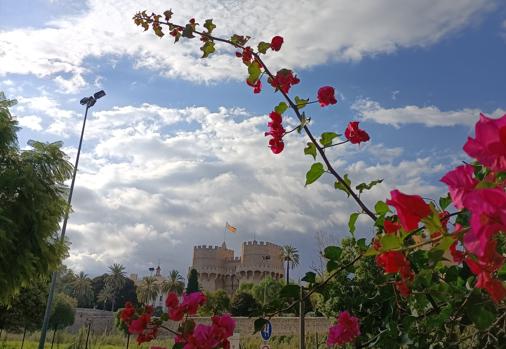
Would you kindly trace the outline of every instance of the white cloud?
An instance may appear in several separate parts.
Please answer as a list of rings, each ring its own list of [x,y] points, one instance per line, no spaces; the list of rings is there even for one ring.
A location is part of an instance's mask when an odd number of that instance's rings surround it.
[[[96,113],[91,120],[81,158],[73,203],[75,211],[70,218],[68,235],[72,243],[69,264],[78,270],[99,273],[111,262],[123,262],[130,271],[142,272],[159,258],[163,267],[177,268],[183,272],[191,262],[192,245],[218,243],[222,238],[224,222],[228,221],[238,226],[240,232],[230,244],[237,248],[240,241],[251,239],[253,233],[261,240],[295,244],[306,256],[310,254],[312,234],[318,231],[331,232],[341,237],[345,234],[349,213],[358,209],[343,193],[334,191],[330,175],[304,189],[304,177],[313,160],[302,155],[305,142],[303,136],[292,134],[288,137],[285,151],[279,156],[273,155],[267,147],[267,138],[263,135],[268,117],[249,115],[245,110],[220,108],[214,112],[202,107],[172,109],[150,104],[123,106]],[[346,145],[332,149],[332,161],[341,173],[349,173],[355,184],[385,177],[385,182],[362,196],[370,204],[387,197],[390,189],[396,187],[411,192],[415,186],[423,196],[436,196],[444,187],[430,185],[424,178],[443,171],[437,160],[421,159],[393,162],[403,149],[371,144],[365,147]],[[374,155],[370,162],[354,162],[359,151]],[[370,226],[360,223],[360,235],[371,234]],[[384,156],[374,156],[379,152],[390,155],[386,163]]]
[[[42,120],[40,117],[33,115],[29,115],[27,116],[17,117],[17,122],[18,120],[20,127],[25,127],[31,129],[35,131],[39,131],[43,130],[41,124]]]
[[[285,37],[285,44],[281,52],[270,55],[267,60],[276,67],[286,66],[295,68],[308,67],[335,60],[357,60],[364,56],[395,52],[398,48],[429,45],[466,26],[481,13],[491,8],[496,1],[488,0],[430,0],[426,1],[386,0],[373,0],[357,2],[329,0],[316,3],[308,1],[273,1],[263,0],[240,2],[211,0],[207,1],[187,1],[174,3],[175,20],[183,22],[193,17],[201,21],[212,17],[217,25],[216,34],[226,37],[237,30],[253,36],[253,42],[268,40],[277,33]],[[200,59],[199,41],[185,42],[174,48],[168,35],[162,39],[155,37],[152,32],[144,33],[132,23],[131,18],[136,11],[144,9],[160,11],[167,9],[166,1],[146,1],[88,0],[88,12],[48,23],[44,28],[29,28],[0,31],[0,76],[11,73],[32,74],[42,77],[59,75],[54,79],[68,92],[75,92],[77,88],[83,86],[82,75],[85,70],[93,75],[93,67],[84,67],[84,59],[107,55],[133,57],[137,67],[144,67],[158,71],[169,77],[180,77],[195,81],[209,81],[232,78],[242,78],[245,73],[241,63],[226,49],[219,48],[212,61]],[[71,80],[65,80],[60,76],[64,74],[72,74]]]
[[[78,92],[88,84],[86,82],[81,74],[75,73],[70,78],[66,79],[59,75],[54,79],[54,83],[55,82],[59,88],[58,92],[65,93],[74,94]]]
[[[442,126],[453,126],[458,125],[473,126],[477,121],[482,110],[469,108],[453,111],[441,111],[438,107],[434,106],[421,107],[412,105],[394,108],[383,108],[378,102],[366,99],[362,99],[355,102],[352,107],[355,110],[360,113],[363,120],[370,120],[382,124],[391,125],[395,127],[406,124],[422,124],[429,127]],[[506,111],[502,109],[498,109],[490,113],[484,113],[490,116],[497,117],[504,115]]]

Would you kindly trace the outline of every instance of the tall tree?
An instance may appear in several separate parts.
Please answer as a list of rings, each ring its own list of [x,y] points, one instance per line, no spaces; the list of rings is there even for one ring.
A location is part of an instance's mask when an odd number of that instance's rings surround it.
[[[93,301],[94,294],[93,293],[93,289],[92,285],[91,280],[86,273],[80,272],[75,278],[71,285],[72,285],[72,293],[73,297],[77,299],[78,305],[80,307],[89,307]]]
[[[149,277],[144,277],[141,283],[137,288],[137,294],[139,302],[146,304],[150,303],[155,301],[158,294],[160,290],[160,287],[156,278],[152,276],[147,276]]]
[[[184,279],[182,275],[176,270],[171,270],[168,279],[163,281],[161,287],[162,292],[166,293],[169,292],[174,292],[179,295],[183,294],[184,288]]]
[[[299,264],[299,254],[297,248],[294,247],[290,245],[284,245],[282,248],[281,254],[281,258],[286,262],[286,284],[289,284],[289,272],[291,266],[291,270],[292,269]]]
[[[111,311],[114,311],[117,296],[119,292],[123,287],[125,285],[126,279],[125,267],[123,265],[114,263],[113,265],[109,266],[110,273],[106,279],[106,283],[109,285],[112,290],[113,294],[112,301],[112,307]]]
[[[117,296],[116,305],[117,308],[122,308],[124,307],[126,302],[128,301],[134,304],[135,306],[138,303],[136,291],[136,285],[131,279],[127,278],[125,284],[122,289],[118,292]]]
[[[111,303],[111,311],[113,306],[112,302],[114,297],[114,291],[111,285],[107,283],[105,283],[105,285],[100,291],[97,297],[97,301],[101,303],[103,303],[103,310],[106,310],[106,303],[110,301]]]
[[[196,270],[195,269],[191,269],[188,279],[188,283],[186,289],[186,293],[189,294],[191,293],[200,291],[200,287],[198,281],[198,274]]]
[[[0,255],[0,302],[6,302],[21,287],[28,284],[39,275],[46,275],[57,268],[66,252],[66,245],[58,239],[59,225],[67,209],[67,189],[65,183],[72,175],[72,165],[67,161],[67,157],[61,150],[62,142],[51,143],[29,142],[31,149],[19,150],[16,133],[18,131],[17,122],[12,116],[9,110],[16,102],[5,98],[4,94],[0,91]]]

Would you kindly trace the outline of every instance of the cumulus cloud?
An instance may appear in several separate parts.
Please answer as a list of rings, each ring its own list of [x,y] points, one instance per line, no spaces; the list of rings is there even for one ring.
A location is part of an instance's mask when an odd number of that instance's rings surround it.
[[[356,110],[361,116],[363,120],[368,120],[387,125],[391,125],[397,128],[405,124],[422,124],[429,127],[442,126],[453,126],[458,125],[473,126],[477,121],[482,110],[478,109],[468,108],[452,111],[443,111],[435,106],[422,107],[411,105],[394,108],[384,108],[378,102],[367,99],[361,99],[352,104],[352,109]],[[486,115],[494,117],[500,117],[506,113],[504,109],[498,109]]]
[[[279,156],[273,155],[267,147],[267,139],[263,135],[268,118],[263,115],[252,115],[241,109],[220,108],[216,110],[199,107],[173,109],[151,104],[142,104],[138,106],[121,106],[96,113],[90,121],[86,146],[82,153],[73,201],[74,211],[69,222],[68,236],[72,243],[69,263],[73,268],[94,274],[102,272],[109,263],[118,262],[125,264],[128,270],[143,273],[150,264],[160,262],[163,266],[185,271],[191,262],[192,246],[196,244],[213,244],[222,241],[225,221],[238,226],[239,233],[231,244],[238,250],[239,241],[250,240],[254,232],[259,240],[294,244],[307,256],[312,254],[310,243],[315,232],[330,232],[339,236],[345,236],[349,213],[357,210],[357,206],[346,198],[346,194],[334,191],[332,178],[325,176],[319,181],[305,188],[304,179],[313,159],[301,156],[306,140],[303,136],[292,134],[288,137],[285,151]],[[332,161],[342,173],[349,173],[355,184],[385,177],[385,182],[362,196],[370,204],[385,198],[393,186],[410,191],[415,187],[426,196],[437,196],[444,188],[430,185],[427,178],[444,169],[436,160],[424,159],[394,162],[403,149],[390,149],[381,144],[358,147],[349,144],[332,149]],[[359,152],[373,155],[369,161],[354,161]],[[361,222],[360,234],[371,235],[370,227]],[[377,152],[390,154],[389,158],[375,156]]]
[[[456,2],[452,0],[406,1],[374,0],[358,2],[327,0],[316,3],[308,1],[273,1],[261,0],[241,2],[233,1],[211,0],[207,1],[181,1],[172,4],[176,21],[184,22],[193,17],[201,21],[207,18],[213,18],[218,26],[215,33],[226,37],[237,30],[253,36],[253,42],[268,40],[275,34],[283,35],[286,39],[282,54],[273,54],[267,59],[276,67],[286,66],[297,68],[309,67],[332,60],[358,60],[364,56],[393,52],[399,48],[429,45],[464,27],[485,11],[491,8],[495,1],[489,0],[464,0]],[[173,49],[170,38],[159,39],[151,33],[144,33],[132,23],[131,18],[137,10],[160,11],[167,9],[166,1],[144,1],[88,0],[87,9],[83,14],[69,16],[49,23],[41,28],[21,28],[0,31],[0,76],[11,73],[33,74],[39,77],[52,76],[63,91],[73,93],[85,85],[82,74],[86,72],[93,73],[93,67],[85,67],[85,59],[107,55],[133,57],[136,67],[149,68],[169,77],[179,77],[198,82],[232,78],[243,78],[244,72],[240,62],[226,49],[219,49],[212,62],[200,59],[199,40],[186,42]],[[64,78],[62,74],[70,74],[71,78]]]
[[[17,121],[18,121],[20,126],[28,128],[35,131],[41,131],[42,127],[41,123],[43,119],[39,117],[34,115],[26,115],[28,116],[17,117]]]

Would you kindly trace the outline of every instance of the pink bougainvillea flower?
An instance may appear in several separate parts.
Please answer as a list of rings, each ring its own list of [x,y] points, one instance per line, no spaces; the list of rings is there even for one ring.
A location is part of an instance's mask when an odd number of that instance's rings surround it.
[[[368,141],[370,138],[367,132],[359,128],[359,122],[357,121],[353,121],[348,124],[348,125],[345,131],[345,137],[353,144],[359,144],[359,143]]]
[[[337,101],[335,97],[335,92],[333,87],[329,86],[324,86],[319,89],[317,94],[317,98],[320,104],[320,106],[324,107],[329,105],[331,104],[335,104],[338,102]]]
[[[417,228],[420,220],[430,215],[431,211],[430,207],[424,201],[419,195],[408,195],[403,193],[398,190],[394,190],[390,192],[392,198],[386,201],[387,204],[395,208],[401,225],[405,231],[410,231]]]
[[[201,292],[191,292],[193,293],[183,295],[183,301],[181,305],[181,309],[182,307],[187,314],[191,315],[195,315],[199,307],[203,305],[206,301],[206,296]]]
[[[479,257],[483,257],[486,248],[493,235],[499,231],[506,231],[506,193],[501,189],[479,189],[471,192],[466,195],[463,202],[465,208],[469,210],[471,214],[471,230],[464,235],[464,245],[467,250]]]
[[[354,339],[360,335],[360,328],[359,319],[353,316],[347,311],[341,311],[337,319],[337,324],[329,328],[327,343],[328,346],[337,345],[341,345],[352,342]]]
[[[480,118],[475,127],[475,138],[468,137],[468,139],[463,148],[468,155],[476,159],[482,164],[494,171],[506,171],[506,114],[496,120],[488,117],[483,114],[480,114]]]
[[[234,319],[228,314],[225,314],[221,316],[212,316],[211,321],[212,319],[213,336],[220,341],[232,336],[236,324]]]
[[[445,176],[441,178],[442,182],[448,185],[448,187],[452,201],[456,208],[461,209],[463,208],[463,197],[474,189],[478,182],[473,176],[473,166],[465,164],[465,165],[459,166],[453,170],[448,172]]]
[[[270,46],[273,51],[278,51],[280,50],[282,45],[284,41],[283,37],[279,36],[274,36],[271,41],[271,46]]]

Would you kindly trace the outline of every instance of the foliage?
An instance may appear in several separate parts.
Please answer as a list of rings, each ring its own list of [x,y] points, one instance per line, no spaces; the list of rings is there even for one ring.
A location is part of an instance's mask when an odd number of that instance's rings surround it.
[[[205,292],[206,297],[207,301],[199,310],[199,316],[208,316],[230,312],[230,305],[231,301],[229,295],[223,290],[222,289],[212,292]]]
[[[233,298],[230,306],[231,314],[234,316],[255,316],[260,314],[261,310],[261,304],[249,293],[244,292],[235,294]]]
[[[195,292],[197,292],[201,289],[200,288],[198,281],[198,274],[196,270],[195,269],[191,269],[191,270],[188,277],[188,283],[186,288],[186,292],[187,294]]]
[[[72,295],[77,301],[77,307],[91,307],[94,297],[93,289],[91,280],[86,273],[80,272],[71,283],[72,291]]]
[[[62,329],[71,325],[74,323],[75,315],[75,309],[77,305],[77,301],[75,299],[68,296],[62,293],[60,293],[55,296],[49,320],[49,327],[53,329],[53,330]]]
[[[106,278],[106,285],[110,290],[112,294],[111,300],[112,304],[111,307],[111,311],[114,311],[117,297],[119,292],[124,286],[126,282],[125,272],[125,268],[123,265],[114,263],[113,265],[109,266],[110,274]]]
[[[286,245],[282,247],[281,256],[280,256],[286,263],[286,284],[289,284],[289,274],[290,266],[292,269],[299,264],[299,257],[298,250],[294,247],[290,245]]]
[[[137,298],[141,304],[148,304],[155,301],[160,291],[160,286],[156,278],[152,276],[148,276],[143,278],[141,284],[137,288]]]
[[[163,281],[161,287],[161,289],[163,293],[174,292],[179,295],[183,295],[182,294],[184,290],[184,279],[182,275],[176,270],[171,270],[168,275],[168,279]]]
[[[22,286],[26,286],[34,279],[42,275],[47,275],[59,265],[66,252],[66,247],[58,238],[59,224],[67,209],[65,181],[71,177],[72,167],[66,156],[61,150],[62,143],[42,143],[34,141],[29,141],[30,149],[21,151],[17,143],[17,122],[10,113],[9,109],[16,101],[6,99],[3,93],[0,93],[0,254],[0,302],[6,302]]]
[[[253,285],[251,293],[259,304],[261,304],[264,312],[269,313],[286,305],[286,300],[282,298],[280,294],[284,284],[280,281],[272,279],[271,276],[263,279],[259,282]]]

